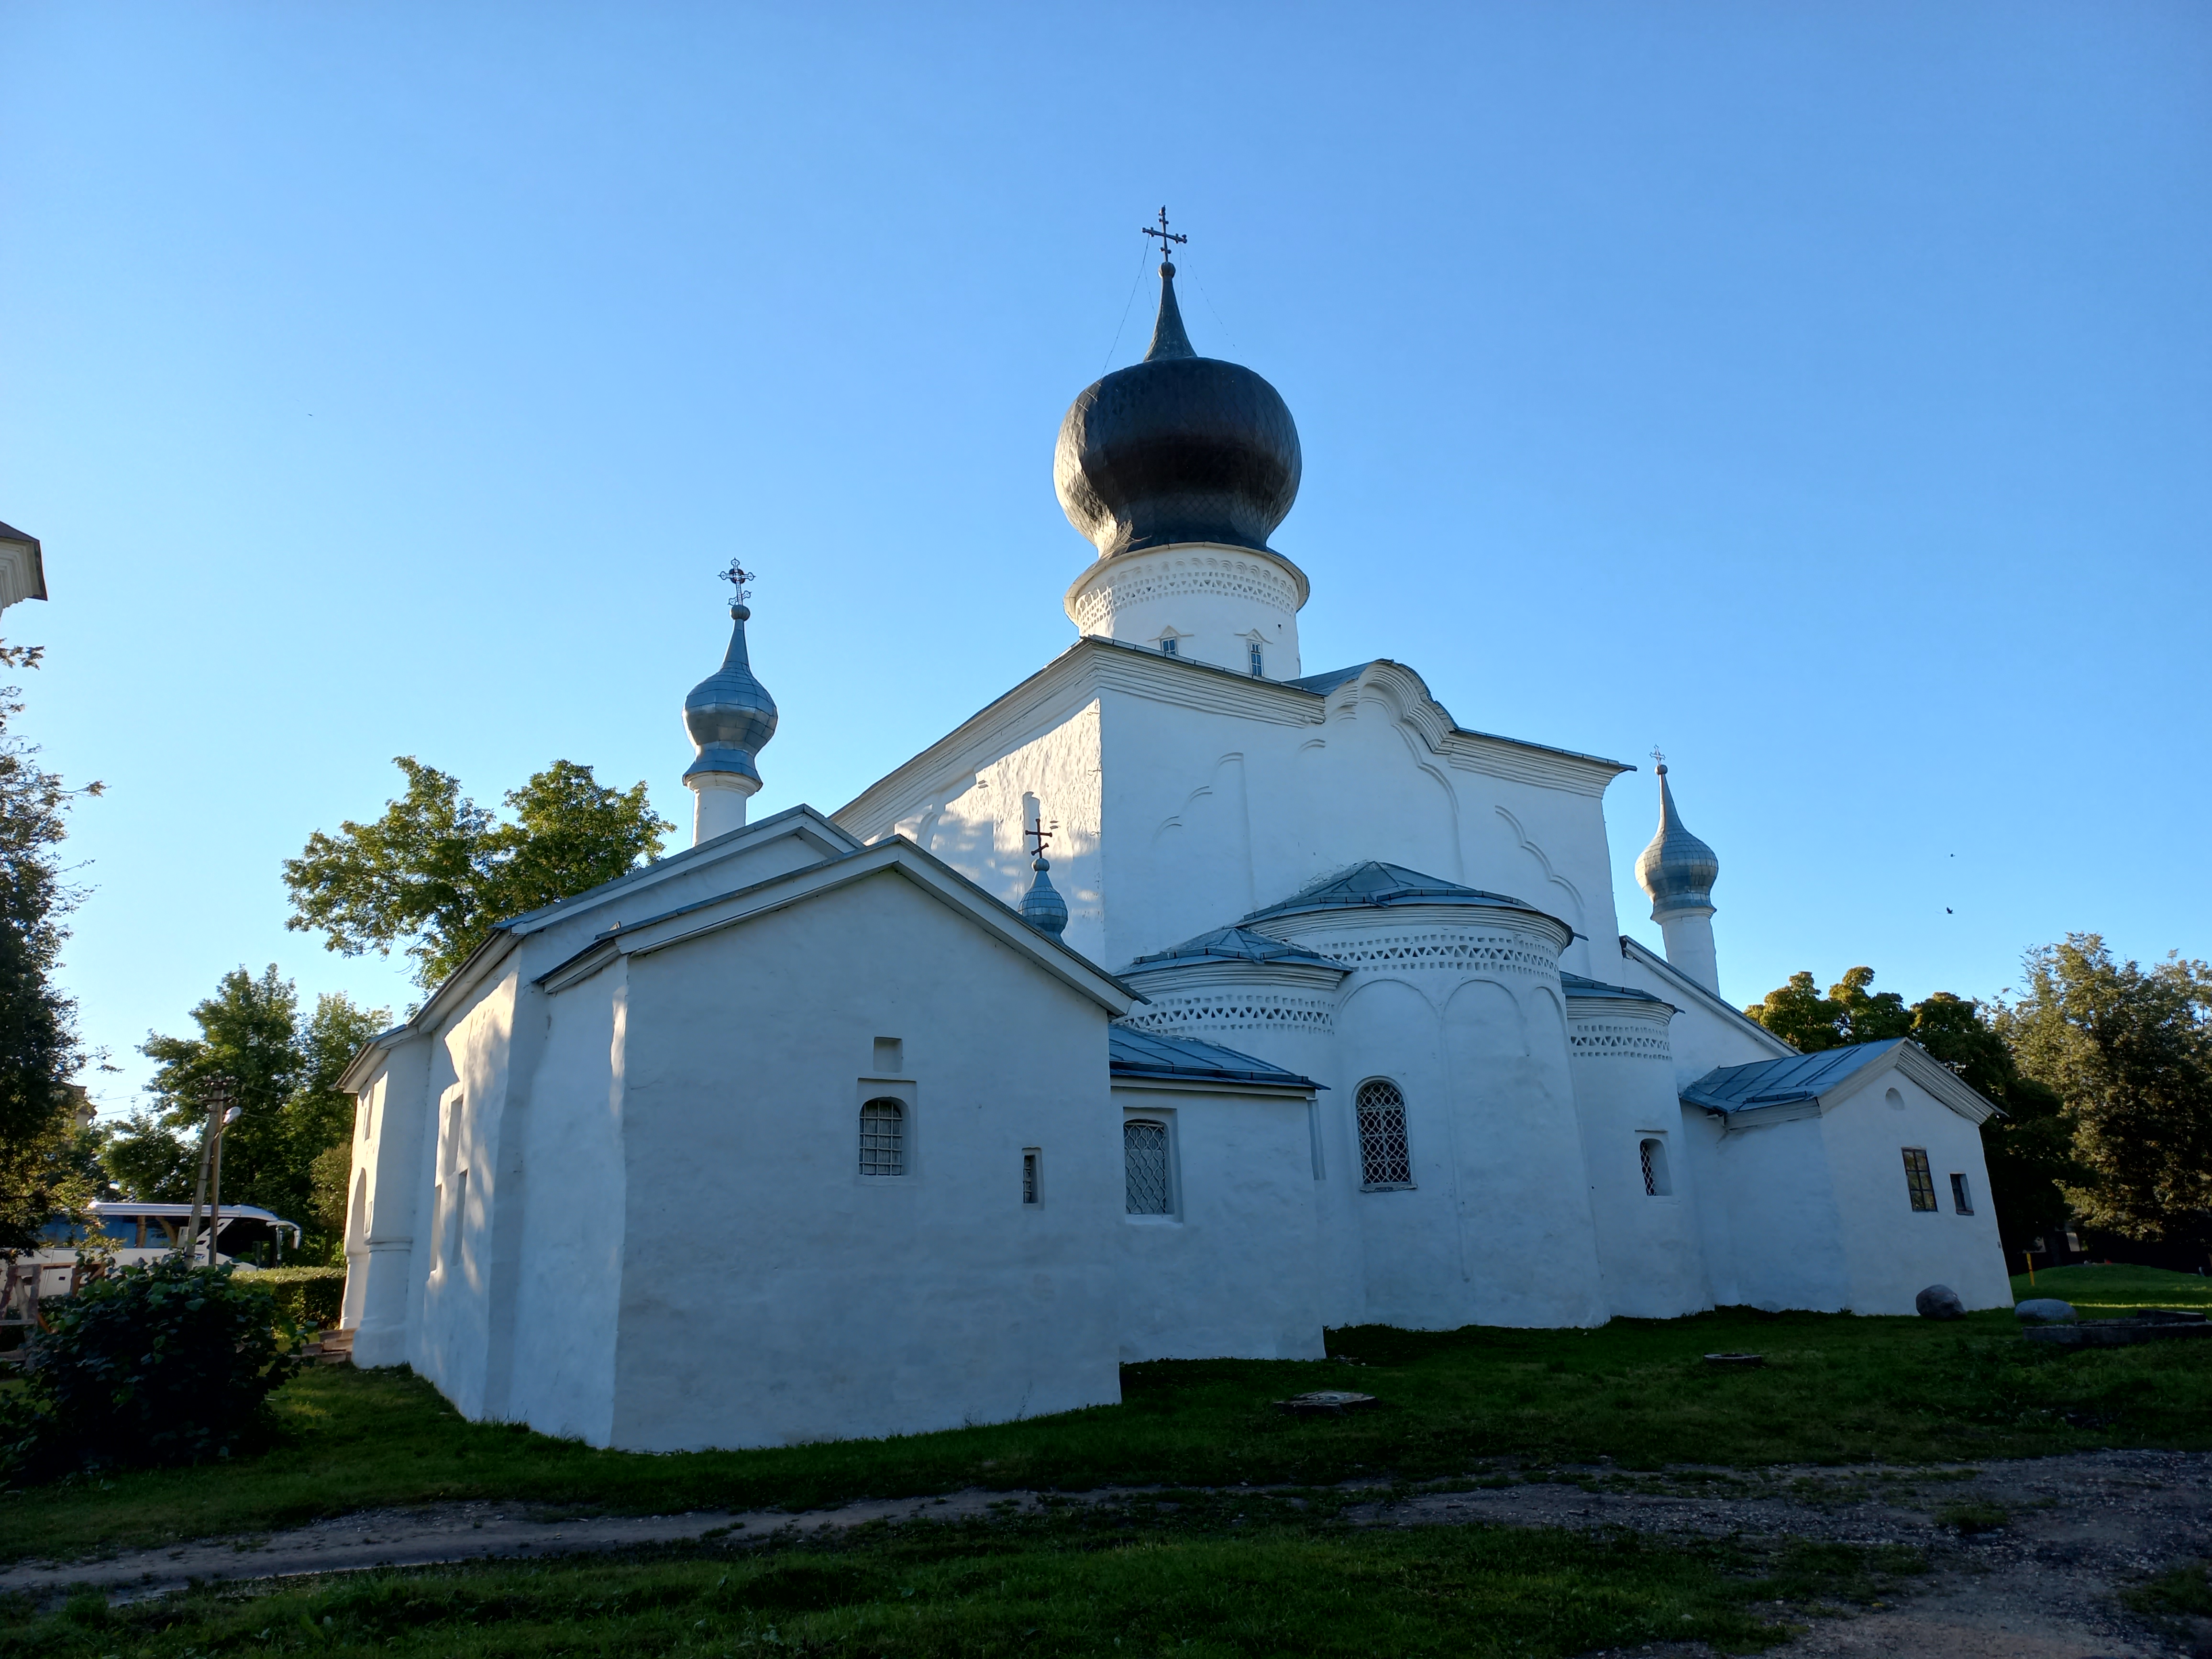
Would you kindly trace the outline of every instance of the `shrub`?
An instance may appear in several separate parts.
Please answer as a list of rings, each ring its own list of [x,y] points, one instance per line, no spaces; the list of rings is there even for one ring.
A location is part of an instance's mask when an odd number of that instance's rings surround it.
[[[206,1267],[173,1255],[125,1269],[48,1306],[51,1328],[34,1336],[26,1358],[26,1389],[7,1405],[0,1449],[18,1478],[40,1478],[81,1468],[202,1462],[226,1457],[260,1419],[267,1396],[297,1370],[297,1328],[268,1291],[226,1264]]]
[[[343,1267],[302,1266],[266,1269],[250,1276],[256,1285],[271,1290],[277,1306],[300,1325],[326,1328],[335,1327],[339,1322],[347,1270]]]

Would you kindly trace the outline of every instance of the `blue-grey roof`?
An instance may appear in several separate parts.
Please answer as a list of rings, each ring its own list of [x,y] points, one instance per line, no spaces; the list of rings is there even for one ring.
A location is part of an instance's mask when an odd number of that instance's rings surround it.
[[[1241,920],[1246,924],[1272,916],[1334,908],[1377,908],[1411,903],[1471,904],[1512,909],[1554,921],[1572,937],[1568,925],[1518,898],[1451,883],[1392,864],[1370,860],[1314,883],[1286,900],[1253,912]]]
[[[1677,909],[1710,908],[1711,889],[1719,874],[1718,859],[1710,846],[1687,830],[1682,823],[1668,782],[1668,767],[1662,763],[1656,767],[1661,798],[1661,818],[1656,835],[1639,855],[1635,872],[1639,884],[1654,902],[1654,920]]]
[[[1610,997],[1632,999],[1664,1005],[1664,1000],[1637,988],[1613,985],[1563,971],[1559,975],[1564,994],[1569,997]]]
[[[1299,945],[1244,927],[1233,926],[1210,932],[1164,951],[1136,957],[1124,973],[1170,963],[1208,961],[1239,961],[1255,963],[1285,961],[1327,967],[1349,972],[1344,964]]]
[[[1288,683],[1307,690],[1325,696],[1346,683],[1359,676],[1371,663],[1364,663],[1296,679]]]
[[[1317,1088],[1311,1080],[1242,1053],[1197,1039],[1139,1030],[1116,1021],[1108,1025],[1109,1071],[1115,1077],[1145,1077],[1265,1084],[1279,1086]]]
[[[1680,1097],[1691,1104],[1725,1112],[1820,1099],[1861,1069],[1891,1054],[1905,1039],[1899,1038],[1734,1066],[1717,1068],[1681,1090]]]

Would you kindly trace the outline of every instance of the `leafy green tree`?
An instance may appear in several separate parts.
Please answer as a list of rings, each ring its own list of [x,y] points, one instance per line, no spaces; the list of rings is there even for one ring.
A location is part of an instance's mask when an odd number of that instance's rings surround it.
[[[24,707],[17,687],[0,688],[0,1251],[33,1248],[42,1225],[56,1212],[81,1213],[94,1193],[86,1176],[83,1139],[64,1081],[84,1062],[75,1025],[76,1005],[52,981],[67,933],[63,921],[80,896],[65,884],[56,858],[73,796],[99,794],[97,782],[74,792],[37,764],[38,750],[8,729]],[[0,668],[35,668],[41,649],[0,646]]]
[[[1875,973],[1870,967],[1850,968],[1823,998],[1809,970],[1795,973],[1784,986],[1767,994],[1762,1003],[1746,1008],[1746,1015],[1805,1054],[1911,1034],[1915,1018],[1898,993],[1869,991]]]
[[[294,985],[271,964],[258,978],[241,968],[223,975],[216,993],[191,1011],[199,1035],[190,1037],[150,1035],[141,1051],[159,1063],[152,1085],[160,1103],[110,1140],[102,1157],[108,1172],[136,1198],[189,1199],[195,1186],[209,1082],[218,1076],[229,1078],[240,1115],[223,1139],[222,1193],[226,1201],[258,1205],[303,1222],[313,1218],[313,1166],[328,1148],[349,1145],[354,1103],[336,1086],[349,1060],[389,1018],[386,1011],[359,1009],[341,994],[324,994],[303,1025]]]
[[[1801,971],[1746,1013],[1805,1054],[1908,1036],[1999,1108],[1980,1130],[1994,1206],[2007,1250],[2021,1249],[2035,1235],[2066,1221],[2070,1212],[2065,1185],[2081,1173],[2071,1153],[2071,1124],[2058,1095],[2021,1071],[1991,1012],[1978,1002],[1943,991],[1908,1006],[1898,993],[1872,991],[1875,970],[1863,965],[1850,969],[1822,997],[1810,972]]]
[[[599,786],[589,768],[561,760],[504,797],[513,821],[503,822],[463,794],[454,777],[403,756],[394,761],[407,779],[407,791],[372,823],[343,822],[336,836],[316,830],[300,858],[286,860],[283,875],[292,897],[291,929],[323,932],[328,948],[343,954],[384,953],[404,939],[422,987],[434,989],[463,963],[497,922],[596,887],[659,855],[672,824],[652,811],[642,781],[626,792]]]
[[[2172,954],[2148,969],[2114,958],[2100,934],[2078,933],[2028,952],[2023,963],[2028,987],[2021,1000],[1997,1011],[1996,1024],[2023,1073],[2059,1097],[2071,1121],[2077,1174],[2065,1188],[2078,1218],[2090,1225],[2144,1241],[2212,1242],[2212,965]]]

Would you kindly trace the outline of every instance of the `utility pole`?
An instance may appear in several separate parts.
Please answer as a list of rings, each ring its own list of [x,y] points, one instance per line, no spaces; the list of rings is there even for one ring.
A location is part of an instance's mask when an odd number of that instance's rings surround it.
[[[189,1228],[183,1246],[189,1258],[196,1260],[204,1201],[207,1197],[211,1162],[219,1142],[221,1125],[231,1103],[234,1085],[228,1075],[220,1075],[207,1080],[205,1093],[209,1119],[204,1132],[199,1172]]]

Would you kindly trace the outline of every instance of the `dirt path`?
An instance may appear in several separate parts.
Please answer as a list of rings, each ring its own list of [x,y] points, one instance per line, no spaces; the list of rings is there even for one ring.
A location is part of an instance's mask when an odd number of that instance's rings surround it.
[[[2212,1553],[2212,1455],[2114,1451],[1978,1466],[1854,1469],[1784,1468],[1753,1472],[1684,1468],[1648,1476],[1601,1470],[1355,1504],[1348,1518],[1372,1527],[1492,1523],[1582,1528],[1623,1527],[1656,1535],[1788,1535],[1862,1544],[1906,1544],[1927,1550],[1936,1567],[1900,1604],[1823,1622],[1779,1652],[1791,1658],[2127,1659],[2184,1652],[2124,1613],[2114,1592],[2136,1577]],[[472,1504],[359,1513],[270,1535],[208,1540],[73,1564],[22,1562],[0,1571],[0,1592],[25,1592],[45,1602],[80,1586],[130,1601],[205,1582],[599,1552],[637,1546],[840,1528],[879,1520],[988,1517],[1034,1509],[1039,1493],[967,1491],[945,1498],[867,1502],[816,1511],[540,1519],[522,1504]],[[1105,1503],[1133,1493],[1111,1488],[1080,1497]]]

